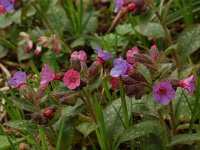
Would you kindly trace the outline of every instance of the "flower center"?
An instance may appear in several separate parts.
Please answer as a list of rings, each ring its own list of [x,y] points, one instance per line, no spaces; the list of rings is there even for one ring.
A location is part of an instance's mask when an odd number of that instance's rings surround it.
[[[164,87],[160,87],[158,90],[158,93],[161,95],[165,95],[166,93],[166,89]]]
[[[77,81],[77,77],[75,76],[71,76],[70,79],[71,82],[75,83]]]
[[[2,14],[6,13],[6,10],[4,6],[0,5],[0,14]]]

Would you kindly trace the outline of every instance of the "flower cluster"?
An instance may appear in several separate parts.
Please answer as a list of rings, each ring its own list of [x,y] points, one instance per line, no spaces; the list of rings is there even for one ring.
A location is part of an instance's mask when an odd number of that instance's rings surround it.
[[[175,88],[173,88],[172,84],[169,82],[160,82],[156,84],[153,89],[154,99],[155,102],[158,103],[165,105],[168,105],[171,100],[175,97]],[[185,79],[179,81],[178,83],[178,87],[179,87],[183,88],[188,91],[188,93],[192,95],[194,93],[195,89],[195,79],[194,75],[191,75],[191,76]]]
[[[114,7],[115,5],[114,12],[116,13],[123,8],[123,10],[125,14],[132,13],[132,15],[139,15],[147,9],[147,5],[146,5],[144,0],[135,0],[128,2],[130,1],[122,0],[114,0]]]
[[[58,53],[60,52],[62,48],[60,42],[60,40],[54,35],[49,36],[51,37],[43,36],[39,37],[36,42],[34,48],[34,43],[30,35],[24,32],[20,32],[19,35],[20,39],[18,45],[23,48],[24,52],[30,52],[33,48],[34,50],[34,54],[37,56],[41,55],[42,51],[42,48],[46,48],[54,50],[57,54]]]

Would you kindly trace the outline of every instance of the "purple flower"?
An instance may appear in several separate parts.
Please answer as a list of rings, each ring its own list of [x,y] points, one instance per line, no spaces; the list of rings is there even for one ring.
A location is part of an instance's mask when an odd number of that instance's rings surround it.
[[[14,10],[14,4],[15,0],[0,0],[0,15],[2,13],[9,12],[13,10]]]
[[[122,8],[124,3],[123,0],[114,0],[114,5],[115,7],[114,12],[116,13]]]
[[[159,103],[163,105],[168,105],[171,100],[175,97],[175,93],[176,93],[174,89],[173,90],[172,86],[170,82],[159,82],[161,83],[157,83],[154,87],[153,89],[154,101],[157,103]]]
[[[44,68],[43,66],[41,73],[40,71],[40,75],[42,79],[40,83],[41,87],[46,88],[47,84],[52,81],[58,78],[57,77],[57,76],[46,63],[44,66]]]
[[[112,77],[116,77],[123,76],[129,74],[129,73],[132,69],[131,70],[132,66],[131,65],[127,63],[127,61],[120,57],[120,58],[115,59],[114,64],[114,68],[111,69],[110,74]]]
[[[98,51],[98,61],[101,65],[104,61],[108,60],[108,59],[113,57],[113,55],[103,50],[98,46],[96,46],[96,50]]]
[[[9,85],[15,87],[16,88],[20,88],[20,86],[26,83],[26,73],[24,72],[18,71],[12,76],[14,77],[9,78],[8,83]]]
[[[192,94],[194,93],[195,89],[195,77],[196,76],[192,75],[191,76],[183,80],[180,80],[179,82],[179,86],[187,90],[189,94],[193,95]]]

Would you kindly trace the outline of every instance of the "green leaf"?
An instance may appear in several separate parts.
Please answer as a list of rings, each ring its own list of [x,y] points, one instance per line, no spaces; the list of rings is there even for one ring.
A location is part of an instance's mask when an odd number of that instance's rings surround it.
[[[83,134],[84,134],[84,137],[88,136],[91,132],[96,131],[94,130],[98,127],[96,125],[86,122],[84,123],[83,123],[77,126],[76,129]]]
[[[122,108],[121,99],[120,98],[113,101],[105,108],[104,113],[104,117],[108,138],[110,141],[110,143],[114,143],[117,139],[120,134],[124,131],[124,126],[122,121],[123,111],[122,113]],[[128,111],[128,115],[130,119],[131,111],[131,100],[127,97],[126,98],[126,102]]]
[[[1,135],[0,136],[0,150],[5,150],[9,149],[10,145],[10,143],[7,136]],[[9,140],[12,140],[13,144],[15,144],[23,140],[23,138],[14,139],[12,138]]]
[[[124,24],[122,25],[118,25],[116,28],[117,35],[118,34],[123,35],[131,34],[132,36],[134,34],[134,30],[131,25],[132,24]]]
[[[47,16],[48,20],[51,24],[52,27],[60,34],[66,29],[67,25],[67,21],[66,21],[67,19],[66,14],[64,10],[61,6],[57,5],[55,6],[54,6],[50,9],[52,10],[48,12]]]
[[[190,27],[186,29],[186,30],[182,32],[178,39],[178,52],[183,58],[187,58],[186,57],[194,52],[200,48],[200,25],[196,25],[191,27]]]
[[[182,121],[190,121],[192,114],[191,110],[190,109],[190,108],[194,102],[194,100],[191,95],[189,95],[187,91],[186,91],[181,88],[177,88],[176,93],[175,99],[173,100],[173,104],[175,112],[175,116],[177,120]],[[185,97],[184,95],[185,93]]]
[[[149,134],[153,134],[157,135],[161,133],[160,125],[158,121],[145,121],[143,122],[142,122],[130,127],[130,128],[124,131],[120,136],[120,142],[123,142],[132,140]]]
[[[12,23],[13,22],[9,19],[8,15],[4,14],[1,14],[0,17],[0,29],[3,29],[11,25]]]
[[[183,144],[189,142],[196,141],[200,141],[200,133],[196,133],[192,134],[182,134],[173,136],[173,137],[169,145],[172,146],[180,144]]]
[[[161,139],[157,136],[153,134],[149,134],[149,135],[144,136],[139,139],[139,143],[138,148],[140,150],[165,150],[165,147]]]
[[[20,48],[19,46],[17,54],[18,60],[19,61],[26,60],[32,57],[33,55],[33,53],[31,52],[28,53],[24,52],[24,51],[21,46]]]
[[[160,24],[151,22],[146,22],[148,23],[143,23],[136,26],[135,29],[137,32],[144,36],[155,38],[162,38],[166,35],[165,34],[164,30]]]
[[[138,71],[142,74],[149,83],[152,83],[151,74],[148,68],[144,65],[140,63],[137,63],[137,67]]]
[[[16,121],[11,121],[4,123],[4,125],[9,126],[9,127],[24,131],[28,131],[33,130],[31,131],[37,130],[37,124],[30,121],[24,120],[14,120]]]
[[[98,20],[96,16],[91,13],[93,12],[91,12],[83,14],[83,23],[85,23],[85,26],[83,32],[86,33],[95,33],[98,27]]]
[[[37,112],[38,110],[29,102],[24,99],[14,99],[13,102],[14,106],[15,106],[23,110],[25,110],[33,112]]]
[[[83,103],[80,99],[76,102],[75,106],[67,106],[63,107],[62,111],[62,115],[63,117],[67,117],[71,118],[77,115],[78,115],[79,112],[82,111],[83,107]]]
[[[0,46],[0,59],[6,56],[8,52],[8,49],[7,49],[1,45]]]

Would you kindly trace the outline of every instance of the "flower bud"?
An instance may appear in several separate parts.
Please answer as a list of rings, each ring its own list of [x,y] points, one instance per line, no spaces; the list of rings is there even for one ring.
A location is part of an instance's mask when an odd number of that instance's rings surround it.
[[[42,47],[38,45],[38,47],[37,45],[35,51],[34,49],[34,53],[37,57],[38,56],[40,55],[42,51]]]
[[[158,46],[155,45],[151,46],[150,53],[150,57],[156,62],[157,61],[159,56],[159,52],[157,47]]]
[[[38,123],[40,125],[46,125],[48,123],[48,119],[44,117],[43,116],[43,115],[39,113],[36,113],[32,114],[32,119]]]
[[[20,85],[19,89],[22,94],[25,98],[27,100],[31,102],[35,101],[34,100],[34,96],[33,92],[30,87],[26,84],[21,84],[23,85]]]
[[[136,4],[132,2],[133,3],[129,3],[128,5],[128,9],[129,11],[133,11],[136,7]]]
[[[44,117],[49,118],[53,116],[52,110],[48,108],[49,109],[46,109],[43,111],[43,115]]]
[[[36,92],[36,97],[35,95],[36,99],[40,99],[44,96],[45,92],[45,89],[41,87],[39,87]]]
[[[33,43],[29,35],[26,40],[26,43],[24,49],[25,52],[29,52],[32,48],[33,47]]]
[[[79,58],[77,57],[72,58],[70,59],[71,65],[73,69],[79,72],[81,71],[81,63]]]
[[[147,7],[147,6],[144,0],[133,0],[133,3],[135,3],[136,7],[132,12],[132,15],[136,16],[141,14],[142,13],[146,11]]]
[[[101,65],[99,65],[95,60],[89,68],[88,67],[87,73],[88,79],[89,81],[93,81],[97,79],[99,76],[99,70]]]

